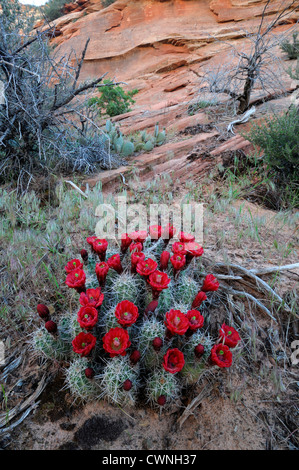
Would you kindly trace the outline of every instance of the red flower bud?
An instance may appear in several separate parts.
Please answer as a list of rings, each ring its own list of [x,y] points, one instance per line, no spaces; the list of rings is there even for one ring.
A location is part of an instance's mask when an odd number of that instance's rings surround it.
[[[120,256],[119,254],[114,254],[114,255],[110,257],[107,261],[108,266],[113,269],[119,274],[120,274],[124,271],[123,270],[121,263]]]
[[[163,345],[163,341],[160,337],[156,337],[152,342],[153,347],[155,351],[159,352],[161,348]]]
[[[133,385],[131,381],[132,380],[127,379],[123,384],[123,389],[126,391],[130,391]]]
[[[200,290],[193,301],[192,305],[192,309],[194,309],[200,306],[202,302],[206,300],[207,298],[206,294],[203,292],[201,291]]]
[[[54,334],[57,332],[57,324],[51,320],[50,320],[45,323],[45,327],[49,333]]]
[[[95,375],[95,373],[93,369],[91,368],[86,368],[85,370],[85,374],[86,378],[90,379],[94,379],[93,378]]]
[[[130,356],[130,360],[133,365],[137,364],[141,357],[140,351],[136,350],[135,351],[134,350]]]
[[[81,259],[82,257],[83,262],[87,262],[88,260],[88,254],[87,250],[83,249],[82,249],[80,253],[81,255]]]
[[[121,235],[121,252],[124,253],[126,252],[128,248],[131,244],[132,243],[132,239],[129,237],[127,233]]]
[[[161,253],[160,262],[160,269],[161,271],[165,271],[167,269],[170,256],[170,253],[168,251],[164,251]]]
[[[195,356],[198,358],[201,358],[204,353],[205,350],[203,345],[202,344],[198,344],[194,349]]]
[[[154,312],[156,309],[158,305],[158,301],[156,300],[152,300],[154,301],[151,301],[148,305],[145,310],[145,314],[146,316],[149,312],[154,313]]]
[[[38,304],[37,307],[37,311],[40,317],[41,318],[45,321],[46,321],[50,318],[50,314],[49,310],[47,306],[43,304]]]
[[[160,395],[157,400],[157,402],[160,406],[164,406],[166,403],[166,399],[165,395]]]

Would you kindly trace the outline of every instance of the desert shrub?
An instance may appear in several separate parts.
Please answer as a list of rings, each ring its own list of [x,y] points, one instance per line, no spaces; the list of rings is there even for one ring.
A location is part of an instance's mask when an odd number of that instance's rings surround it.
[[[73,395],[82,400],[98,400],[103,398],[122,406],[140,403],[163,407],[179,404],[183,388],[196,384],[209,369],[226,368],[232,366],[234,349],[239,344],[240,336],[234,328],[223,324],[216,339],[208,315],[202,312],[208,312],[204,304],[211,305],[219,287],[217,279],[211,274],[203,273],[200,261],[203,250],[188,234],[181,232],[177,243],[161,237],[162,227],[152,226],[149,230],[130,233],[122,238],[120,250],[116,244],[95,236],[86,238],[91,251],[83,250],[80,258],[70,260],[66,266],[66,283],[78,298],[77,313],[62,313],[57,321],[55,316],[51,319],[49,309],[43,303],[36,306],[42,326],[33,333],[32,340],[35,350],[50,360],[60,361],[70,364],[66,370],[66,383]]]
[[[299,57],[299,45],[298,34],[299,33],[295,32],[292,37],[292,42],[291,42],[287,40],[283,41],[280,47],[286,54],[287,52],[288,57],[290,60],[295,59],[298,57]]]
[[[293,68],[291,66],[287,71],[288,73],[292,79],[297,80],[299,81],[299,56],[295,65]]]
[[[67,1],[65,0],[49,0],[42,8],[42,10],[44,14],[48,21],[52,21],[64,15],[64,6]]]
[[[49,43],[49,38],[56,35],[54,26],[43,32],[30,33],[30,29],[13,2],[0,1],[3,12],[0,16],[0,80],[4,86],[4,99],[0,107],[0,180],[15,179],[25,184],[32,179],[33,173],[42,172],[80,171],[89,172],[99,168],[111,168],[117,166],[117,160],[110,153],[109,144],[96,124],[97,116],[87,105],[90,90],[94,90],[102,81],[102,77],[82,83],[80,79],[80,72],[88,46],[89,40],[85,44],[80,58],[73,52],[66,58],[54,53]]]
[[[202,109],[208,108],[217,104],[216,101],[213,101],[201,100],[197,102],[189,105],[188,108],[188,114],[192,116],[193,115],[200,111]]]
[[[253,125],[246,137],[251,142],[264,151],[264,160],[268,163],[269,167],[274,169],[278,174],[279,178],[283,183],[288,182],[298,182],[299,172],[299,126],[298,111],[295,106],[291,106],[289,110],[280,115],[272,117],[266,117],[263,123]]]
[[[104,8],[108,7],[109,6],[114,3],[115,3],[116,0],[102,0],[102,4]]]
[[[111,117],[131,111],[130,105],[135,103],[133,96],[138,93],[137,89],[132,90],[127,92],[119,85],[114,84],[112,80],[106,79],[103,83],[108,86],[103,88],[99,88],[101,95],[100,97],[94,97],[89,100],[89,106],[95,107],[98,111],[100,115],[107,115]]]

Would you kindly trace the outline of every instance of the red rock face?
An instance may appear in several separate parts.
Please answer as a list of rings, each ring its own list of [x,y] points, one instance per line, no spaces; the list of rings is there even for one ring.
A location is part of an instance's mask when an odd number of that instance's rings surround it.
[[[187,112],[188,105],[192,99],[198,99],[199,81],[204,66],[214,67],[224,62],[229,41],[245,52],[248,43],[244,39],[244,32],[257,30],[267,0],[118,0],[104,9],[101,0],[80,0],[73,4],[67,4],[67,8],[76,5],[73,11],[55,21],[59,35],[51,41],[58,47],[54,50],[66,56],[72,48],[79,57],[89,37],[90,41],[80,77],[81,80],[95,78],[107,72],[107,76],[127,83],[127,89],[137,88],[139,92],[134,98],[136,102],[132,112],[115,118],[119,123],[124,134],[144,129],[151,131],[157,122],[171,132],[178,132],[189,126],[206,125],[206,114],[200,113],[190,117]],[[192,149],[192,145],[198,145],[197,138],[192,138],[185,147],[181,143],[171,144],[169,149],[154,149],[152,157],[155,164],[160,165],[159,173],[168,169],[170,157],[177,156],[178,172],[184,169],[186,156]],[[274,0],[270,2],[265,23],[271,21],[281,5],[281,0]],[[278,31],[286,29],[299,18],[299,8],[284,19],[284,26],[279,26]],[[196,161],[190,163],[189,171],[201,170]],[[241,141],[231,141],[238,148],[248,144]]]
[[[82,80],[108,72],[108,75],[124,80],[134,79],[146,74],[166,73],[188,65],[192,66],[209,58],[219,51],[219,43],[215,44],[213,38],[231,40],[239,37],[243,29],[252,30],[258,25],[266,1],[246,0],[214,0],[210,1],[188,0],[118,0],[103,10],[101,0],[77,0],[77,3],[70,3],[65,6],[66,10],[72,12],[54,22],[62,34],[54,40],[63,54],[73,48],[78,54],[83,49],[86,39],[91,38],[81,78]],[[272,1],[269,11],[276,13],[282,1]],[[293,13],[289,21],[294,21],[299,16]]]

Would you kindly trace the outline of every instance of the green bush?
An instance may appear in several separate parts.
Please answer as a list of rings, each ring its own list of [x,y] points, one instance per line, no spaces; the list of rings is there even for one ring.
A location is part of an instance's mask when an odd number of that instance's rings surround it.
[[[282,43],[281,45],[281,49],[285,52],[287,53],[288,57],[290,60],[295,59],[298,57],[299,57],[299,40],[297,39],[298,35],[297,31],[296,33],[293,33],[293,41],[292,43],[287,40]]]
[[[66,2],[67,4],[66,0],[48,0],[48,2],[44,5],[43,9],[43,13],[44,13],[48,21],[52,21],[64,15],[64,6]]]
[[[108,7],[109,6],[114,3],[115,3],[116,0],[102,0],[102,4],[104,8]]]
[[[298,181],[299,175],[299,126],[298,111],[295,106],[291,106],[290,109],[279,116],[275,116],[272,118],[266,117],[263,123],[259,124],[253,125],[246,137],[250,142],[264,150],[265,159],[271,168],[275,169],[279,173],[280,179],[286,182],[294,182]]]
[[[100,115],[107,115],[111,117],[119,115],[131,111],[130,104],[134,104],[135,102],[132,97],[139,92],[137,89],[127,92],[120,86],[115,84],[109,79],[102,81],[106,85],[111,84],[111,86],[100,87],[97,89],[101,92],[101,96],[92,98],[89,101],[89,106],[97,106]]]

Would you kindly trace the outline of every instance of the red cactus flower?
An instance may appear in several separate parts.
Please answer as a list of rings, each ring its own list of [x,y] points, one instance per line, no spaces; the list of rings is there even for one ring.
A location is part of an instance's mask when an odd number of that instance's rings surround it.
[[[198,358],[201,358],[205,351],[205,349],[203,345],[202,344],[198,344],[194,349],[195,356]]]
[[[164,395],[160,395],[157,400],[157,402],[160,406],[164,406],[166,403],[166,396]]]
[[[174,253],[174,254],[170,259],[172,266],[173,264],[174,273],[174,277],[176,277],[178,272],[183,268],[186,263],[186,257],[183,255],[176,253]]]
[[[45,323],[45,327],[48,332],[52,334],[55,334],[57,331],[57,325],[54,321],[50,320]]]
[[[129,391],[131,390],[133,385],[131,380],[127,379],[123,384],[123,388],[125,391]]]
[[[131,244],[132,243],[132,239],[129,237],[127,233],[121,235],[121,252],[124,253],[125,253]]]
[[[86,368],[84,372],[85,372],[85,374],[86,378],[91,379],[89,380],[93,379],[94,375],[95,377],[95,372],[92,368],[88,367],[90,368]]]
[[[120,274],[124,271],[123,270],[121,263],[120,256],[119,254],[115,254],[111,256],[107,261],[108,266],[113,269],[119,274]]]
[[[163,340],[159,337],[155,337],[153,341],[152,342],[153,347],[156,352],[159,352],[161,349],[163,345]]]
[[[94,242],[97,238],[96,236],[90,236],[92,237],[87,237],[86,242],[87,240],[87,242],[90,246],[91,247],[91,251],[94,252],[93,244]]]
[[[164,251],[161,253],[160,260],[160,269],[161,271],[165,271],[167,269],[170,256],[170,253],[168,251]]]
[[[228,346],[221,344],[215,344],[211,350],[210,359],[211,363],[218,366],[218,367],[223,368],[230,367],[232,364],[232,354]]]
[[[166,313],[166,319],[164,323],[168,330],[173,334],[184,335],[188,329],[189,327],[189,321],[185,314],[178,310],[171,309],[170,311]]]
[[[115,312],[115,315],[119,324],[123,327],[129,327],[136,322],[137,319],[139,315],[138,311],[138,307],[131,302],[127,300],[125,300],[117,304]]]
[[[91,352],[94,348],[96,344],[96,338],[90,333],[80,332],[75,338],[72,342],[73,350],[75,353],[79,354],[83,357],[89,356]]]
[[[152,241],[153,240],[157,240],[161,237],[162,233],[162,227],[159,225],[151,225],[153,226],[149,226],[149,233]]]
[[[191,234],[181,231],[178,236],[179,240],[184,243],[194,242],[195,238],[192,234]]]
[[[143,244],[139,242],[132,242],[129,248],[131,253],[136,252],[141,252],[143,248]]]
[[[105,261],[107,248],[108,248],[108,244],[107,240],[103,239],[99,239],[97,237],[95,241],[94,239],[93,246],[94,252],[98,255],[100,260],[103,261]]]
[[[99,308],[101,305],[104,299],[104,295],[101,291],[101,287],[99,287],[95,289],[88,289],[87,288],[86,293],[81,293],[80,295],[79,302],[83,307],[90,306],[95,308]]]
[[[69,274],[71,272],[76,269],[82,269],[83,267],[83,263],[78,259],[72,259],[74,260],[69,261],[65,267],[65,272]]]
[[[201,291],[200,290],[194,299],[192,305],[192,309],[198,308],[201,304],[201,303],[207,299],[207,297],[205,293]]]
[[[138,242],[142,244],[142,246],[147,237],[147,231],[140,230],[138,231],[133,232],[128,235],[134,242]]]
[[[131,257],[131,271],[132,273],[136,273],[136,267],[139,262],[139,261],[143,261],[145,258],[145,254],[141,252],[137,251],[138,252],[132,252]]]
[[[136,267],[136,271],[141,275],[144,276],[148,276],[154,272],[157,268],[157,263],[153,260],[149,258],[147,259],[142,260],[144,261],[139,261]]]
[[[211,274],[209,274],[205,277],[203,285],[201,289],[204,292],[213,291],[217,291],[219,287],[219,283],[216,278],[216,277]]]
[[[98,319],[98,312],[96,308],[90,306],[86,306],[80,308],[77,319],[79,324],[81,328],[86,330],[89,331],[93,329],[97,323]]]
[[[149,275],[148,282],[150,284],[154,296],[158,296],[162,290],[168,288],[168,286],[171,281],[171,280],[167,274],[161,271],[157,271],[159,270],[153,272],[153,273]]]
[[[163,358],[163,366],[165,370],[173,374],[177,373],[177,372],[181,371],[184,366],[185,362],[183,353],[179,350],[179,349],[175,348],[173,349],[169,349],[166,353]]]
[[[173,253],[177,254],[184,255],[186,254],[186,250],[185,245],[183,242],[175,242],[174,244],[173,242],[172,249]]]
[[[110,357],[114,357],[118,355],[126,356],[126,350],[131,344],[129,337],[128,332],[122,328],[117,327],[109,330],[107,334],[103,338],[103,346],[106,352],[110,354]]]
[[[238,343],[241,339],[238,333],[234,328],[229,326],[224,323],[223,323],[220,330],[219,331],[221,342],[230,348],[232,348],[236,347]]]
[[[101,263],[97,263],[95,267],[95,270],[99,284],[99,285],[103,287],[105,283],[108,271],[109,271],[109,265],[105,262],[99,262]]]
[[[83,249],[82,249],[80,253],[81,255],[81,257],[84,263],[87,263],[88,259],[88,254],[87,250]]]
[[[193,258],[194,257],[201,257],[204,252],[203,248],[196,242],[189,242],[184,244],[187,251],[187,257]]]
[[[86,276],[84,271],[82,269],[78,268],[73,270],[67,275],[65,283],[67,284],[69,288],[73,288],[77,290],[78,293],[84,292],[86,290],[85,287]]]
[[[46,305],[42,304],[38,304],[37,307],[37,311],[40,317],[41,318],[45,321],[49,320],[50,316],[50,312],[48,307]]]
[[[204,323],[204,318],[200,313],[198,310],[189,310],[186,315],[189,321],[189,327],[191,330],[195,330],[201,328],[203,328],[202,327]]]
[[[138,350],[134,350],[131,354],[130,356],[130,360],[132,365],[136,365],[139,361],[141,359],[141,355],[139,351]]]
[[[176,230],[173,225],[169,224],[162,229],[162,238],[166,241],[168,241],[173,238],[176,232]]]

